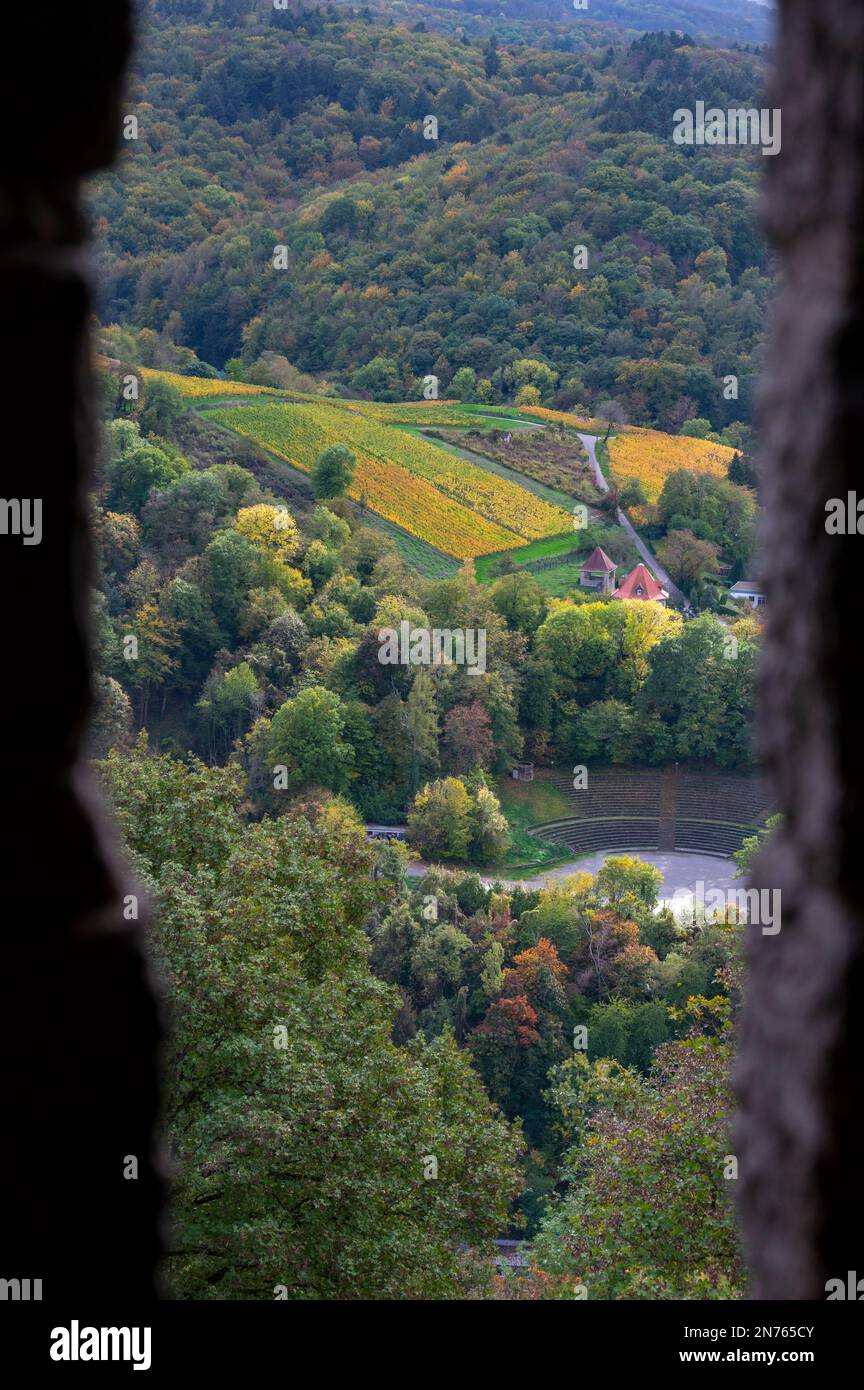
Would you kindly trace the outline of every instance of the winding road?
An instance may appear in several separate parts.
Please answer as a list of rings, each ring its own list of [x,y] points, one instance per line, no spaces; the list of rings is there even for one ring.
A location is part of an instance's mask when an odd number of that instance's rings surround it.
[[[616,513],[618,524],[626,531],[646,565],[670,595],[684,606],[685,611],[690,607],[686,597],[675,584],[639,535],[623,511],[619,508]],[[587,452],[597,486],[601,492],[609,492],[609,486],[597,459],[596,452],[597,436],[586,434],[578,434],[579,438]]]

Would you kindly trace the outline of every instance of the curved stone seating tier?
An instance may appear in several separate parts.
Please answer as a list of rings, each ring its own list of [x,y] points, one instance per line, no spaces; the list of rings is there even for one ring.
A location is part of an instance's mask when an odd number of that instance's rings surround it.
[[[749,778],[718,774],[698,774],[678,771],[676,792],[677,816],[684,818],[700,818],[707,815],[709,819],[723,819],[756,823],[764,820],[771,810],[769,791],[763,779],[758,777]],[[721,807],[731,814],[718,816]]]
[[[675,838],[675,849],[695,851],[730,857],[740,849],[745,838],[756,834],[760,827],[728,823],[694,820],[677,823]]]
[[[566,794],[573,808],[572,816],[534,826],[530,833],[581,853],[635,849],[687,850],[728,857],[737,851],[746,837],[756,833],[770,812],[770,799],[764,779],[708,770],[702,771],[671,767],[588,769],[588,787],[574,790],[571,776],[552,774],[551,783]]]
[[[543,839],[562,845],[579,853],[597,850],[625,850],[633,848],[657,849],[659,841],[659,822],[655,820],[624,817],[595,818],[589,821],[574,820],[550,823],[532,828],[531,833]]]

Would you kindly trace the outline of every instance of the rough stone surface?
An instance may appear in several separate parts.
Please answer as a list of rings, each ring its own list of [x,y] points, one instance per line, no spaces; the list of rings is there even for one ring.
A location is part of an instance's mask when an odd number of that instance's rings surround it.
[[[161,1184],[154,1156],[159,1022],[140,944],[141,922],[124,920],[123,898],[136,890],[80,761],[90,684],[88,616],[91,569],[85,504],[95,451],[90,412],[89,281],[76,181],[111,160],[120,126],[119,91],[130,40],[129,6],[121,0],[97,0],[72,6],[15,6],[4,18],[4,50],[25,81],[0,83],[0,127],[5,131],[0,193],[0,381],[3,429],[2,496],[42,500],[43,541],[29,547],[14,535],[0,535],[0,575],[4,604],[3,678],[0,685],[4,750],[4,935],[0,1000],[5,1102],[0,1174],[3,1195],[2,1278],[42,1279],[43,1302],[64,1308],[109,1296],[140,1303],[154,1297]],[[138,1181],[123,1179],[127,1155],[138,1159]]]
[[[777,937],[754,935],[737,1086],[741,1109],[737,1145],[740,1161],[740,1201],[755,1298],[825,1299],[825,1281],[863,1267],[858,1130],[862,1114],[862,779],[860,753],[860,577],[864,540],[825,534],[826,501],[862,486],[864,299],[861,270],[864,253],[864,9],[857,0],[781,0],[780,44],[770,105],[782,109],[783,153],[769,162],[764,219],[780,255],[783,279],[761,405],[766,522],[763,542],[769,630],[762,672],[760,721],[763,753],[786,824],[753,872],[755,885],[782,890],[782,930]]]

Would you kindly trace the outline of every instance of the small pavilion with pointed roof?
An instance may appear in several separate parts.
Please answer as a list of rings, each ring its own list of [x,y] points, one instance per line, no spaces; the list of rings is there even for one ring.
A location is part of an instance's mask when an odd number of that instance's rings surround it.
[[[580,566],[580,586],[598,589],[603,593],[611,594],[615,585],[615,564],[605,552],[598,546],[594,550]]]

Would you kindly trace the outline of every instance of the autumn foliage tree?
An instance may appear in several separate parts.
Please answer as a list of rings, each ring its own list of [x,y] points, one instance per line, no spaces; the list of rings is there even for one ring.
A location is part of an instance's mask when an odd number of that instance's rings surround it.
[[[134,863],[158,910],[149,948],[168,993],[171,1023],[164,1110],[174,1172],[167,1278],[171,1296],[188,1299],[272,1300],[281,1285],[290,1299],[454,1298],[463,1290],[459,1249],[481,1246],[507,1225],[510,1202],[519,1190],[519,1134],[502,1119],[450,1032],[400,1048],[390,1039],[399,995],[370,972],[363,923],[396,892],[393,879],[373,877],[375,855],[354,812],[340,801],[311,802],[278,819],[246,824],[239,811],[243,779],[236,765],[215,769],[150,755],[144,741],[128,754],[113,752],[101,769]],[[437,1181],[429,1181],[429,1157],[437,1159]]]
[[[658,1047],[654,1067],[647,1077],[605,1061],[591,1066],[583,1055],[568,1062],[569,1079],[560,1071],[549,1102],[565,1106],[573,1142],[563,1162],[570,1187],[561,1204],[551,1212],[534,1244],[541,1297],[569,1299],[580,1285],[591,1299],[730,1299],[743,1296],[745,1277],[732,1200],[736,1168],[727,1124],[733,1106],[729,1083],[732,1052],[729,1012],[722,1000],[694,1000],[689,1037]]]
[[[458,775],[471,771],[475,768],[488,766],[493,756],[494,748],[490,719],[485,707],[478,700],[454,706],[445,719],[443,740],[446,760],[449,770]]]
[[[572,969],[575,986],[588,998],[605,999],[616,993],[629,999],[644,992],[652,966],[657,964],[656,952],[639,941],[639,928],[635,922],[623,919],[610,910],[587,913],[582,939],[574,955]]]
[[[414,798],[408,818],[412,844],[427,858],[449,860],[494,861],[501,858],[509,844],[508,826],[497,799],[481,777],[469,778],[470,785],[458,778],[448,777],[427,784]]]
[[[502,996],[491,1005],[483,1021],[471,1036],[470,1043],[488,1089],[509,1116],[518,1115],[524,1120],[529,1137],[538,1137],[543,1123],[542,1084],[551,1066],[566,1054],[563,1021],[568,1010],[563,983],[568,973],[551,942],[542,938],[535,946],[515,956],[511,967],[503,973]]]

